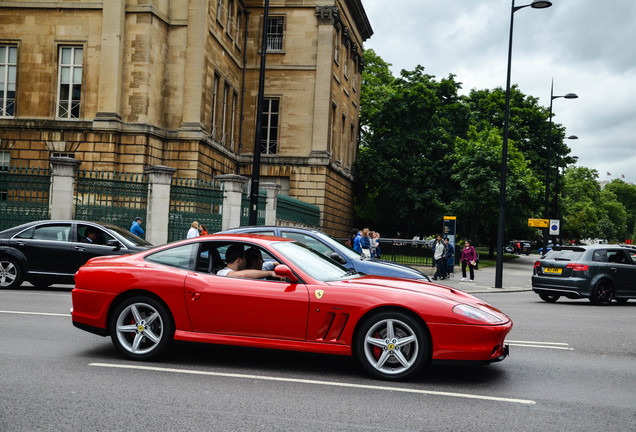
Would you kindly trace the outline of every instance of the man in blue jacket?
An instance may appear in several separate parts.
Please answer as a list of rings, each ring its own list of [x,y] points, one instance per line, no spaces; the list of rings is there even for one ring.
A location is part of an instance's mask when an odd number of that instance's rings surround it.
[[[141,238],[143,238],[144,234],[144,232],[140,225],[143,221],[141,217],[136,217],[133,222],[130,229],[130,232],[136,235]]]

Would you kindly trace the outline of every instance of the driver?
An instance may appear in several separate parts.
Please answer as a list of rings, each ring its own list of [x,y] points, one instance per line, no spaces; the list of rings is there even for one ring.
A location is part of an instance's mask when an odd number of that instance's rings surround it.
[[[216,274],[220,276],[239,277],[244,278],[261,279],[269,277],[284,279],[284,277],[277,276],[273,270],[262,270],[246,268],[246,263],[245,252],[242,244],[235,243],[229,246],[226,252],[225,257],[227,263],[226,267],[218,271]]]

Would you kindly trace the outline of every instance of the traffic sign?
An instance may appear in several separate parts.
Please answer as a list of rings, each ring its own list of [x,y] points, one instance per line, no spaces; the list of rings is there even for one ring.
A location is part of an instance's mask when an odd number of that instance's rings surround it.
[[[559,235],[560,233],[560,220],[552,219],[550,219],[549,229],[549,235]]]
[[[551,222],[547,219],[537,219],[529,218],[528,221],[528,226],[532,227],[543,228],[548,228]]]

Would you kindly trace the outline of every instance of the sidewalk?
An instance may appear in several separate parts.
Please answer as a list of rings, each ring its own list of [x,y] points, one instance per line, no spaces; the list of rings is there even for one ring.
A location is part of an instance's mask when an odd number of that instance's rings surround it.
[[[430,266],[413,266],[431,278],[431,282],[472,293],[518,292],[529,291],[532,289],[531,278],[535,261],[539,258],[539,255],[533,254],[527,256],[523,255],[512,261],[504,262],[503,273],[503,288],[494,288],[496,268],[495,266],[488,267],[475,270],[475,282],[460,281],[462,277],[461,272],[461,266],[454,266],[455,273],[448,278],[443,280],[433,281],[432,279],[435,269]]]

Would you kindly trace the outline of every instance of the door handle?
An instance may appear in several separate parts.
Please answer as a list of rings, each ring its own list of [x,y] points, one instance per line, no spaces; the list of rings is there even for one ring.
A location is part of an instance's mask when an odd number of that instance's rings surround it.
[[[198,293],[194,293],[192,297],[192,300],[196,300],[195,301],[200,299],[200,293],[196,292]]]
[[[84,251],[87,250],[83,247],[79,246],[75,246],[74,249],[78,251]]]
[[[613,272],[617,272],[617,268],[613,267],[612,267],[609,269]]]

